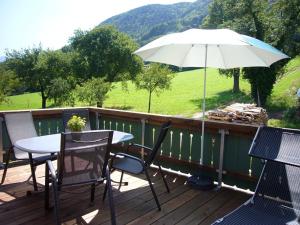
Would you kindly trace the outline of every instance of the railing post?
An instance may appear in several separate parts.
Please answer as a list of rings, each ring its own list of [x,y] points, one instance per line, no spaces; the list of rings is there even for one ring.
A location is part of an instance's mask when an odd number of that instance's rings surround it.
[[[218,189],[221,188],[222,184],[223,166],[224,150],[225,135],[230,133],[227,131],[229,130],[221,129],[220,128],[219,132],[221,135],[220,152],[219,161],[218,178],[218,185],[217,187]]]
[[[141,143],[143,145],[145,145],[145,128],[146,120],[143,118],[142,120],[141,118],[142,128]],[[144,158],[144,148],[142,148],[141,151],[141,156],[143,160]]]
[[[95,112],[96,122],[96,130],[99,130],[100,129],[99,122],[99,113],[97,112]]]
[[[4,167],[3,166],[3,152],[4,154],[3,147],[3,119],[4,118],[0,117],[0,168]]]

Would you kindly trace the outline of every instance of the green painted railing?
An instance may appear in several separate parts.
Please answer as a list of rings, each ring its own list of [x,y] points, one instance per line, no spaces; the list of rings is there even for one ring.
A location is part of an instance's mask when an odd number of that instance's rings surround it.
[[[156,141],[159,130],[160,124],[170,119],[173,124],[161,148],[160,153],[161,161],[164,167],[173,170],[193,174],[201,171],[213,177],[217,180],[220,160],[221,134],[222,130],[227,132],[224,139],[223,176],[223,182],[230,185],[235,185],[239,187],[253,189],[256,179],[260,173],[262,166],[260,161],[248,156],[248,152],[257,128],[256,126],[207,121],[206,122],[203,165],[200,165],[201,120],[197,120],[150,114],[95,108],[89,108],[90,112],[90,120],[92,129],[108,129],[122,131],[134,134],[133,142],[149,146],[153,146]],[[58,133],[62,131],[62,122],[61,115],[62,109],[55,109],[51,110],[34,110],[33,113],[36,129],[39,135]],[[3,123],[2,130],[3,149],[6,150],[10,145],[5,125]]]

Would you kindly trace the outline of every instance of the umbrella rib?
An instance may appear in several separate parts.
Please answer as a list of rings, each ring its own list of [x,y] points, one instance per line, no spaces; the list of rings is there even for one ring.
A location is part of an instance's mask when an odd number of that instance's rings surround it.
[[[267,63],[266,63],[265,59],[264,61],[262,57],[258,57],[256,53],[252,51],[251,52],[251,47],[256,48],[256,47],[252,45],[248,45],[248,46],[245,47],[249,50],[250,53],[256,56],[256,59],[257,57],[260,61],[264,62],[262,63],[266,65],[265,66],[269,67],[271,66]]]
[[[159,46],[158,48],[157,46],[157,51],[155,51],[150,55],[149,55],[146,60],[145,58],[144,61],[150,61],[148,60],[147,59],[152,57],[153,55],[157,54],[157,52],[164,46]],[[140,55],[140,57],[141,57],[141,56]]]
[[[194,46],[194,44],[192,44],[189,49],[190,50],[186,51],[185,55],[182,59],[180,64],[182,68],[182,66],[184,61],[185,61],[186,57],[190,51]]]

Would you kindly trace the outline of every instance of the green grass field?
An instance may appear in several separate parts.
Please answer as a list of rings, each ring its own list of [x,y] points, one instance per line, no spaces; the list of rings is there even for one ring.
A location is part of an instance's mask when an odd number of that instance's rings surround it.
[[[158,96],[154,94],[152,99],[151,112],[153,113],[174,115],[190,117],[201,110],[202,99],[203,95],[203,69],[177,73],[172,81],[171,90],[164,91]],[[232,93],[233,80],[224,76],[220,76],[217,69],[208,69],[207,74],[207,89],[206,102],[207,110],[221,107],[236,102],[251,103],[250,92],[250,84],[241,78],[240,82],[241,93],[237,94]],[[268,100],[267,109],[274,111],[282,111],[295,105],[295,101],[287,94],[290,88],[292,83],[300,79],[300,56],[289,62],[284,76],[276,82],[272,94]],[[108,97],[104,103],[104,107],[109,108],[124,109],[132,111],[146,112],[148,105],[148,92],[141,90],[137,90],[133,84],[129,81],[128,86],[128,93],[121,89],[121,83],[115,83],[113,89],[108,93]],[[21,109],[32,109],[41,108],[41,96],[37,93],[32,93],[9,97],[9,103],[0,105],[0,110]]]
[[[151,112],[156,113],[174,115],[191,116],[195,113],[201,111],[201,106],[203,94],[203,70],[194,70],[192,71],[177,73],[172,81],[172,88],[157,95],[154,95],[152,99]],[[208,69],[207,74],[207,94],[206,103],[207,109],[210,109],[223,106],[231,102],[242,102],[251,101],[249,96],[250,86],[246,81],[242,80],[240,82],[242,93],[236,95],[231,92],[233,83],[232,78],[227,78],[223,76],[222,77],[218,75],[218,71],[214,69]],[[129,90],[127,93],[121,90],[121,83],[117,83],[114,89],[109,93],[109,97],[105,102],[104,106],[108,108],[118,108],[131,110],[135,111],[146,112],[148,105],[148,92],[141,90],[136,90],[135,86],[131,83],[129,83]]]
[[[9,97],[9,101],[6,103],[0,104],[0,110],[9,110],[28,109],[36,109],[41,108],[41,96],[38,94],[40,93],[29,93],[25,94],[19,95]]]
[[[151,107],[151,112],[156,113],[163,114],[187,116],[191,116],[195,113],[200,111],[201,107],[203,92],[203,70],[194,70],[190,71],[177,73],[172,81],[172,88],[157,95],[153,95]],[[249,94],[250,88],[249,84],[241,78],[240,85],[242,92],[239,94],[233,94],[231,90],[233,83],[232,78],[223,77],[218,75],[218,70],[214,69],[208,69],[207,74],[207,94],[206,101],[207,109],[212,109],[217,107],[221,107],[232,102],[247,102],[251,101]],[[104,103],[104,107],[109,108],[124,109],[134,111],[146,112],[148,105],[148,93],[143,90],[137,90],[133,84],[129,81],[128,86],[128,93],[121,89],[121,83],[115,83],[113,89],[109,92],[107,100]],[[41,96],[37,93],[33,93],[8,97],[10,102],[0,105],[0,110],[25,109],[34,109],[41,108]]]

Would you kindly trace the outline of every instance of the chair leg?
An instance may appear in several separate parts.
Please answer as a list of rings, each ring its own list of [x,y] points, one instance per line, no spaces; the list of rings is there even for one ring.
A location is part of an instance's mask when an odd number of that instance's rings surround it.
[[[170,189],[169,188],[166,180],[163,172],[161,168],[161,166],[159,162],[158,161],[159,171],[161,175],[166,188],[168,193],[170,193]]]
[[[8,148],[10,149],[8,150],[6,160],[4,169],[2,177],[1,184],[3,184],[5,180],[8,167],[10,157],[12,150],[12,148]]]
[[[60,214],[59,209],[60,211],[59,203],[59,199],[58,188],[56,182],[57,181],[52,181],[53,192],[54,202],[55,219],[57,225],[60,225]]]
[[[108,192],[109,202],[111,217],[111,223],[112,225],[116,225],[115,209],[113,199],[113,195],[111,183],[110,179],[110,175],[108,173],[107,176],[106,187]]]
[[[119,191],[122,185],[122,183],[124,172],[122,170],[121,175],[121,176],[118,189]]]
[[[29,157],[30,166],[32,175],[34,190],[34,191],[38,191],[37,183],[36,181],[35,170],[35,166],[33,162],[32,154],[30,153],[28,153]]]
[[[94,182],[91,186],[91,200],[90,198],[91,203],[94,203],[95,189],[95,184]]]
[[[160,203],[159,202],[153,186],[149,175],[147,169],[145,168],[144,170],[148,181],[149,183],[150,188],[154,197],[156,203],[159,211],[161,211]]]
[[[106,182],[104,191],[102,199],[104,202],[106,197],[108,186],[108,182]]]

